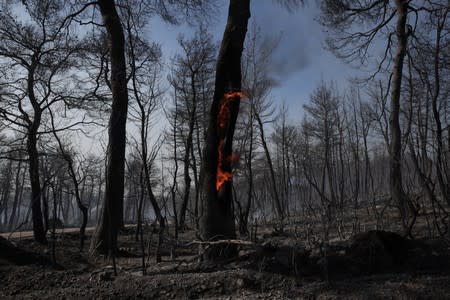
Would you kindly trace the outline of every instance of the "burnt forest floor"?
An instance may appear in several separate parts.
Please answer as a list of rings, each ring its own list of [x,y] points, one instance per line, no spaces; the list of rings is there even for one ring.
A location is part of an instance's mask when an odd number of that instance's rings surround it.
[[[198,254],[199,245],[191,241],[196,240],[193,230],[182,232],[177,242],[167,234],[162,245],[162,262],[156,264],[154,254],[157,237],[150,226],[145,226],[146,276],[142,275],[141,245],[135,239],[135,226],[128,226],[119,234],[120,254],[116,259],[118,276],[114,276],[112,261],[101,256],[89,256],[89,247],[92,231],[88,232],[85,249],[79,253],[79,238],[76,232],[59,232],[56,236],[56,267],[51,260],[51,247],[37,244],[30,237],[7,240],[0,237],[0,299],[132,299],[136,298],[159,299],[450,299],[450,248],[447,240],[440,238],[423,238],[411,240],[387,231],[368,231],[342,239],[333,238],[329,246],[324,248],[309,235],[320,235],[320,231],[305,233],[306,225],[293,223],[282,232],[277,232],[270,226],[259,226],[255,241],[239,245],[239,258],[216,264],[200,262]]]

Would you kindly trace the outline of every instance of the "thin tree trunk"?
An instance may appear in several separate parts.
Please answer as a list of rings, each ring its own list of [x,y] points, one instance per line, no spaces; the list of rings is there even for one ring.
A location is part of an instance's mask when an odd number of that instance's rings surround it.
[[[17,211],[18,211],[19,197],[23,188],[23,186],[21,186],[21,181],[20,176],[22,168],[22,160],[17,163],[16,169],[17,167],[15,178],[15,180],[14,197],[12,210],[9,221],[8,226],[9,231],[11,231],[14,225],[15,220]]]
[[[99,172],[99,176],[98,181],[99,181],[98,190],[97,196],[96,207],[95,221],[98,222],[100,207],[100,200],[102,196],[102,188],[103,184],[101,176],[101,172]]]
[[[83,203],[80,194],[79,187],[79,183],[76,175],[75,172],[72,160],[64,151],[63,154],[66,157],[66,161],[68,165],[68,170],[71,178],[73,182],[75,191],[75,195],[78,207],[80,210],[82,214],[82,219],[80,227],[80,252],[82,251],[84,247],[85,233],[88,217],[88,209]],[[61,143],[59,147],[62,147]]]
[[[135,235],[136,241],[140,241],[140,245],[142,253],[142,269],[143,275],[146,275],[145,258],[145,250],[143,238],[143,225],[142,227],[143,216],[144,196],[145,192],[144,185],[143,180],[144,182],[143,168],[141,168],[139,178],[140,185],[139,200],[137,216],[137,222],[136,237]]]
[[[90,219],[93,219],[91,218],[92,206],[92,202],[94,190],[94,182],[92,177],[91,180],[91,185],[88,198],[89,199],[87,207],[88,211],[87,223]]]
[[[198,228],[198,205],[200,192],[199,187],[199,179],[197,167],[197,160],[194,152],[192,148],[191,155],[191,159],[192,161],[191,168],[193,172],[194,178],[194,182],[195,194],[193,212],[194,210],[194,218],[193,222],[196,228]]]
[[[175,239],[177,240],[178,238],[178,216],[176,200],[177,182],[178,166],[177,145],[176,133],[177,129],[177,124],[178,108],[177,101],[175,101],[175,108],[173,130],[173,139],[174,143],[173,147],[174,161],[175,167],[173,175],[173,179],[172,184],[170,189],[172,201],[174,220]]]
[[[252,204],[253,186],[253,168],[252,170],[253,152],[253,110],[251,107],[249,126],[250,135],[249,138],[250,142],[249,146],[247,162],[248,174],[248,184],[247,197],[247,201],[243,215],[241,218],[240,231],[240,235],[248,235],[249,231],[248,230],[248,221],[250,210]]]
[[[275,204],[276,209],[280,220],[283,220],[284,216],[284,215],[281,203],[279,196],[279,193],[277,188],[276,177],[271,157],[266,141],[263,125],[262,121],[258,113],[257,112],[255,116],[259,127],[261,143],[262,143],[267,162],[269,168],[271,184],[272,186],[272,192]]]
[[[16,220],[19,220],[21,215],[22,215],[22,208],[23,198],[23,194],[25,183],[26,178],[27,174],[25,167],[22,173],[22,179],[20,187],[20,192],[19,196],[18,207],[16,216]],[[17,224],[17,221],[16,222]]]
[[[46,181],[50,179],[51,178],[46,178],[45,174],[43,175],[45,182],[41,189],[42,193],[43,216],[44,222],[44,227],[45,233],[47,233],[49,229],[49,208],[48,199],[49,191],[49,187]]]
[[[139,173],[139,184],[140,188],[139,193],[139,199],[137,213],[137,223],[135,239],[137,243],[139,240],[140,234],[142,230],[142,221],[143,215],[142,213],[144,205],[144,196],[145,192],[144,183],[144,171],[142,167]],[[136,197],[138,193],[138,190],[136,187]]]
[[[52,192],[53,208],[52,212],[53,218],[51,233],[51,254],[52,262],[53,266],[56,266],[56,230],[57,210],[57,191],[54,186],[54,184],[52,184],[51,189],[52,187]]]
[[[0,206],[0,213],[3,209],[4,218],[3,216],[3,222],[1,222],[1,215],[0,218],[0,228],[3,228],[2,227],[6,229],[8,221],[8,205],[11,188],[12,166],[13,161],[11,160],[10,160],[6,168],[6,173],[3,184],[2,189],[3,189],[1,197]]]
[[[196,115],[197,99],[195,83],[195,77],[193,74],[191,77],[191,86],[193,95],[192,98],[192,108],[189,115],[188,134],[185,145],[184,165],[184,176],[185,186],[182,204],[180,211],[179,218],[180,216],[179,225],[181,229],[185,226],[185,222],[186,212],[190,194],[191,184],[191,178],[189,173],[190,161],[190,154],[192,150],[193,146],[193,137],[195,122]]]

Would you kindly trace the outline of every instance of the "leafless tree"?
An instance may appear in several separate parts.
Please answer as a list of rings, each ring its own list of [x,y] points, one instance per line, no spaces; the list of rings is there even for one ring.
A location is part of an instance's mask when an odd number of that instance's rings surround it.
[[[84,51],[82,41],[77,37],[68,35],[69,26],[63,9],[64,1],[25,1],[21,4],[17,1],[2,2],[0,28],[0,37],[3,41],[0,47],[1,67],[4,74],[0,84],[4,90],[0,113],[8,126],[26,135],[26,148],[29,164],[29,173],[32,191],[32,202],[33,229],[35,238],[38,242],[45,243],[46,239],[41,208],[42,193],[39,175],[39,154],[37,145],[39,137],[46,130],[40,130],[49,107],[65,102],[77,100],[82,98],[75,85],[66,85],[61,78],[62,74],[70,74],[79,64],[78,54]],[[26,20],[13,14],[13,8],[21,5],[28,19]]]
[[[245,92],[251,107],[252,116],[256,122],[257,132],[259,136],[259,143],[262,145],[268,169],[271,189],[271,194],[279,219],[283,219],[284,213],[280,199],[280,195],[275,172],[265,130],[265,125],[272,123],[275,113],[273,105],[269,98],[270,93],[275,83],[270,77],[271,58],[278,44],[278,40],[272,38],[263,39],[260,32],[255,23],[252,28],[252,32],[248,41],[243,62],[244,76],[243,83],[244,81]],[[265,43],[261,42],[265,39]]]
[[[148,145],[149,135],[154,115],[160,105],[160,98],[163,92],[160,88],[161,66],[161,53],[159,45],[145,42],[140,33],[146,24],[146,21],[142,19],[144,12],[127,5],[122,17],[125,21],[125,29],[127,33],[127,49],[130,74],[129,76],[131,105],[130,106],[130,115],[133,120],[137,121],[139,130],[139,137],[135,142],[137,150],[140,156],[142,166],[140,182],[145,183],[145,189],[160,227],[160,240],[162,236],[165,226],[165,222],[161,213],[161,209],[156,198],[152,186],[151,179],[152,166],[160,144],[148,151]],[[137,235],[142,231],[142,204],[143,198],[140,199],[138,213],[138,224]],[[158,249],[156,256],[158,263],[161,259]],[[140,196],[143,197],[142,191]]]
[[[191,169],[194,173],[195,191],[195,203],[198,203],[198,177],[199,171],[197,168],[195,146],[198,147],[195,138],[203,135],[202,123],[203,113],[209,104],[209,99],[212,97],[210,87],[212,79],[215,50],[211,35],[207,32],[205,26],[200,26],[193,38],[188,40],[183,37],[177,39],[182,50],[182,54],[178,55],[174,58],[174,68],[169,79],[175,90],[177,114],[173,116],[178,119],[178,135],[181,139],[179,143],[184,148],[182,161],[184,166],[183,170],[184,182],[184,190],[180,209],[178,213],[179,218],[178,223],[181,229],[185,226],[185,221],[189,200],[191,196]]]
[[[322,15],[321,22],[331,30],[327,40],[329,48],[339,57],[351,62],[358,60],[365,64],[368,58],[368,52],[378,38],[385,41],[386,46],[384,54],[377,66],[376,74],[385,67],[385,62],[392,62],[392,70],[389,78],[390,100],[389,133],[390,139],[389,144],[390,166],[390,195],[399,208],[405,234],[409,234],[410,223],[410,204],[402,184],[402,136],[400,124],[400,105],[404,58],[408,47],[408,39],[413,32],[414,26],[407,24],[408,14],[417,12],[418,8],[414,8],[415,3],[419,8],[421,4],[403,0],[391,1],[363,1],[352,3],[341,0],[328,0],[322,2]]]

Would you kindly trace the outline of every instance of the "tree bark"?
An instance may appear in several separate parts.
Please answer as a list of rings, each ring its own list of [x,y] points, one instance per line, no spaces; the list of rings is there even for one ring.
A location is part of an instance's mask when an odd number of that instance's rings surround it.
[[[175,102],[175,108],[173,128],[173,142],[174,168],[173,179],[172,184],[170,190],[172,202],[172,206],[174,217],[174,221],[175,239],[178,240],[178,214],[176,200],[177,182],[178,166],[177,143],[176,133],[177,131],[177,127],[178,105],[176,100]]]
[[[278,215],[281,221],[284,219],[284,215],[280,199],[279,198],[279,193],[277,188],[276,177],[271,157],[266,140],[263,124],[263,123],[258,113],[255,112],[255,116],[258,124],[260,135],[261,142],[263,147],[266,158],[270,173],[270,179],[272,187],[272,194],[275,204]]]
[[[126,125],[128,105],[128,98],[126,72],[125,51],[125,41],[123,29],[116,7],[114,0],[99,0],[98,3],[103,20],[105,26],[108,34],[108,44],[110,53],[111,73],[112,106],[109,122],[107,156],[106,179],[105,193],[103,203],[103,209],[99,227],[97,230],[96,237],[93,241],[93,246],[96,251],[106,254],[108,250],[114,252],[117,246],[117,237],[119,229],[123,224],[124,169],[126,140]]]
[[[246,205],[244,210],[240,216],[239,231],[242,236],[249,236],[248,224],[248,220],[250,212],[250,209],[252,205],[252,197],[254,192],[253,183],[253,171],[252,167],[253,157],[253,144],[254,140],[253,136],[254,130],[253,123],[254,113],[253,108],[249,108],[251,109],[249,116],[249,147],[247,155],[246,165],[248,174],[248,179],[247,200]]]
[[[8,205],[11,188],[12,168],[13,162],[11,159],[3,171],[6,173],[4,179],[2,183],[2,189],[0,203],[0,213],[3,212],[3,223],[0,215],[0,228],[2,228],[6,229],[8,222]],[[11,213],[11,217],[12,219],[12,215]]]
[[[16,214],[19,206],[19,198],[21,194],[22,188],[23,190],[23,185],[21,185],[21,180],[20,176],[22,171],[22,161],[19,160],[16,167],[15,182],[14,194],[14,198],[12,210],[9,220],[8,225],[8,231],[12,231],[15,221]]]
[[[80,196],[79,182],[77,178],[73,164],[72,158],[65,152],[61,143],[58,138],[58,142],[62,153],[68,165],[68,171],[73,183],[75,192],[75,196],[77,203],[79,209],[82,215],[82,219],[80,227],[80,252],[83,250],[84,246],[85,234],[85,230],[87,225],[88,217],[88,210],[87,206],[83,204],[81,194]],[[54,131],[55,137],[57,132]]]
[[[405,193],[402,186],[402,172],[401,168],[402,156],[402,139],[399,119],[400,111],[400,99],[402,79],[403,63],[406,52],[408,35],[406,31],[406,25],[408,5],[408,1],[404,0],[396,0],[395,3],[397,10],[397,21],[396,25],[397,45],[397,51],[394,60],[394,64],[392,74],[392,88],[390,108],[390,116],[389,120],[390,126],[390,135],[391,139],[390,144],[390,191],[393,201],[398,204],[403,224],[405,230],[408,228],[409,210]]]
[[[31,208],[33,224],[33,232],[35,240],[40,243],[45,244],[47,243],[46,235],[43,220],[43,216],[41,208],[41,189],[39,173],[39,160],[37,146],[37,131],[40,120],[41,115],[40,110],[35,110],[35,113],[33,123],[29,128],[28,132],[27,145],[27,150],[29,158],[29,171],[31,190]]]
[[[184,179],[185,183],[183,198],[179,216],[179,225],[180,229],[183,229],[185,225],[185,221],[187,206],[189,201],[191,186],[191,178],[189,172],[190,162],[190,158],[191,150],[193,153],[193,137],[195,122],[196,115],[197,97],[195,83],[195,72],[191,76],[191,87],[193,95],[192,98],[192,108],[189,114],[188,135],[186,139],[185,148],[185,152],[183,161],[184,165]]]
[[[239,96],[234,98],[228,105],[229,114],[228,119],[224,127],[219,128],[218,119],[221,104],[226,92],[241,92],[241,58],[250,12],[250,0],[230,0],[227,22],[216,67],[216,75],[214,96],[209,116],[202,166],[203,170],[202,185],[203,197],[202,214],[200,222],[200,232],[203,240],[233,239],[236,235],[232,206],[232,186],[230,181],[226,181],[218,192],[216,186],[217,174],[219,162],[219,150],[222,154],[222,171],[231,172],[231,162],[228,158],[232,153],[232,142],[240,101]],[[207,261],[234,256],[237,248],[230,245],[218,245],[209,248],[204,257]],[[219,139],[223,139],[223,149],[219,149]]]
[[[436,127],[435,130],[437,147],[436,152],[436,173],[442,196],[449,206],[450,204],[450,186],[448,180],[446,180],[446,176],[448,168],[445,161],[445,150],[443,138],[443,129],[441,121],[441,117],[439,109],[439,105],[438,101],[441,93],[441,81],[440,68],[442,31],[445,25],[445,21],[449,10],[447,9],[442,17],[442,20],[439,20],[437,29],[436,30],[436,42],[433,60],[434,81],[435,81],[434,87],[432,93],[432,112]]]

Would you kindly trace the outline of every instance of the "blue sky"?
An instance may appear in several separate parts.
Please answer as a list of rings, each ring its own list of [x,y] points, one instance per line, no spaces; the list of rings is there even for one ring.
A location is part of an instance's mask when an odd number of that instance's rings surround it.
[[[280,43],[274,55],[273,64],[273,75],[280,84],[272,90],[273,101],[280,103],[284,102],[289,106],[290,118],[294,120],[302,115],[302,104],[307,102],[310,94],[321,80],[329,81],[333,79],[342,91],[350,77],[356,76],[359,72],[334,57],[331,53],[324,49],[325,32],[321,25],[315,20],[318,16],[320,10],[312,1],[307,5],[294,12],[290,12],[271,0],[251,0],[251,12],[252,16],[249,22],[249,28],[254,21],[260,27],[263,34],[273,37],[281,37]],[[174,26],[163,22],[158,18],[154,18],[149,25],[149,38],[162,44],[164,56],[167,59],[173,56],[179,49],[177,43],[177,37],[181,32],[188,36],[195,30],[186,25]],[[209,28],[216,41],[221,40],[227,17],[228,1],[222,0],[219,4],[219,8]]]

